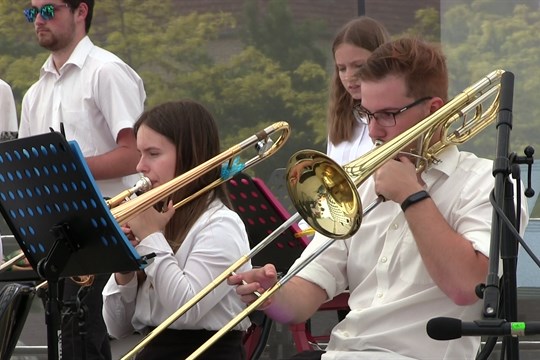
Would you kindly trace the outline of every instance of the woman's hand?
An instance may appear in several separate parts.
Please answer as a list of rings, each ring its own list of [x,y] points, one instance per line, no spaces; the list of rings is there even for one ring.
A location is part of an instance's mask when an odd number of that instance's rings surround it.
[[[169,201],[166,208],[165,208],[160,212],[151,207],[133,219],[128,222],[127,226],[136,239],[140,239],[138,243],[151,234],[163,230],[175,213],[172,201]]]
[[[130,242],[132,246],[136,247],[140,242],[141,241],[137,238],[135,236],[132,231],[128,224],[121,226],[121,229],[126,236]]]

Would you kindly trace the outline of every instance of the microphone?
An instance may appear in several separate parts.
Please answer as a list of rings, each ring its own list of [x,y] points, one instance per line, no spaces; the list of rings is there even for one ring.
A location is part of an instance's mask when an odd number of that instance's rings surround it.
[[[471,322],[463,322],[459,319],[444,317],[434,318],[429,320],[426,326],[427,333],[430,338],[437,340],[449,340],[461,338],[463,336],[520,336],[540,334],[540,322],[510,322],[500,319],[478,320]]]

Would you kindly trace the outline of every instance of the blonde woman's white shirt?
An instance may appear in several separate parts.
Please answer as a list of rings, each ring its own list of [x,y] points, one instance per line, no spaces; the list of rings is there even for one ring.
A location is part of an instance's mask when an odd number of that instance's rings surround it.
[[[360,157],[373,148],[373,142],[369,135],[368,125],[360,121],[356,120],[351,139],[342,142],[338,144],[333,144],[329,139],[327,146],[327,155],[340,165],[344,165]]]

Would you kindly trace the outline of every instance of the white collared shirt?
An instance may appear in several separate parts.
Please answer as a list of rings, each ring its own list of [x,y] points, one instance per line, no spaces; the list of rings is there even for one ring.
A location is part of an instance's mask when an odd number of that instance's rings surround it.
[[[327,146],[327,155],[340,165],[344,165],[358,158],[373,148],[373,142],[369,134],[368,126],[364,123],[358,120],[356,120],[351,138],[338,144],[333,144],[329,139]]]
[[[98,156],[112,150],[117,146],[116,141],[118,134],[122,129],[131,128],[144,109],[144,103],[146,96],[142,80],[133,69],[115,55],[94,45],[89,38],[85,37],[79,43],[66,63],[57,72],[51,55],[41,68],[40,79],[28,90],[23,99],[19,137],[26,137],[50,132],[51,127],[54,131],[61,131],[61,124],[63,124],[67,141],[77,141],[84,157]],[[137,177],[130,176],[125,178],[96,181],[104,196],[114,196],[135,184]]]
[[[15,103],[12,90],[10,86],[4,81],[0,79],[0,112],[1,116],[0,121],[0,141],[8,140],[15,138],[18,130],[17,116]]]
[[[421,259],[414,239],[399,204],[389,201],[381,204],[365,217],[358,232],[351,238],[343,241],[337,240],[298,275],[324,288],[330,300],[348,287],[350,291],[349,305],[351,310],[345,319],[334,327],[324,360],[339,359],[473,359],[480,343],[479,337],[464,337],[458,340],[438,341],[429,338],[426,332],[426,324],[431,318],[440,317],[458,318],[464,321],[481,319],[481,300],[471,306],[458,306],[441,291],[431,278]],[[488,257],[491,230],[492,208],[488,197],[494,185],[491,161],[478,158],[472,154],[458,151],[455,146],[450,146],[440,156],[441,162],[432,166],[422,174],[428,192],[451,227],[470,241],[476,250]],[[360,195],[365,207],[376,198],[373,181],[370,177],[360,188]],[[327,239],[317,233],[296,264],[319,247]],[[524,229],[528,219],[525,201],[522,222]]]
[[[109,333],[117,339],[132,334],[133,330],[142,331],[148,326],[157,327],[172,314],[214,280],[241,257],[249,252],[249,244],[244,224],[237,214],[223,205],[220,201],[214,201],[206,212],[195,222],[178,251],[174,255],[162,233],[155,233],[144,239],[135,249],[142,255],[156,253],[155,260],[144,269],[147,277],[142,286],[138,287],[136,276],[128,284],[121,286],[116,284],[113,274],[103,290],[104,303],[103,314]],[[223,282],[169,327],[173,329],[196,329],[219,330],[246,307],[235,292],[235,288]],[[244,330],[249,327],[249,319],[244,319],[235,329]],[[252,269],[249,262],[239,268],[238,273]]]
[[[17,132],[17,125],[16,107],[11,87],[7,83],[0,79],[0,141],[10,140],[16,138]],[[3,264],[3,249],[2,240],[0,237],[0,264]]]

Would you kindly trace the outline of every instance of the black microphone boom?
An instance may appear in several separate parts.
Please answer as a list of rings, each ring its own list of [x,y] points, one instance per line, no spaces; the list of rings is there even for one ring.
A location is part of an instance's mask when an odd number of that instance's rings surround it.
[[[437,340],[449,340],[461,338],[463,336],[518,336],[535,335],[540,334],[540,322],[507,322],[506,320],[498,319],[478,320],[471,322],[463,322],[459,319],[444,317],[437,317],[429,320],[426,326],[427,333],[430,338]]]

